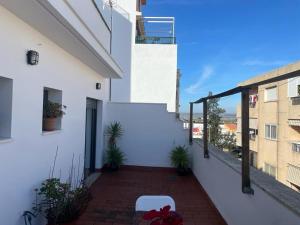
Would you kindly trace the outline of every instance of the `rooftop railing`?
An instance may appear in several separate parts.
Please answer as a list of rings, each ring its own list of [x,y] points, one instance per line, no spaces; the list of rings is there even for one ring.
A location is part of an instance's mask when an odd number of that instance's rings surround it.
[[[136,43],[139,44],[176,44],[175,31],[175,18],[173,17],[138,17],[137,20],[137,24]]]
[[[176,44],[176,38],[174,37],[163,37],[147,36],[136,36],[136,44]]]

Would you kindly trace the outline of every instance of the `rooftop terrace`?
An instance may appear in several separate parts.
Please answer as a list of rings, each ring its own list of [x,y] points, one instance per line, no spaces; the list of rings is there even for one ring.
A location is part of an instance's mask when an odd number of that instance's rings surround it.
[[[123,225],[142,224],[144,223],[135,223],[136,219],[134,206],[137,198],[142,195],[168,195],[174,198],[176,205],[176,211],[182,215],[184,220],[184,225],[222,225],[226,223],[212,203],[205,191],[193,175],[185,177],[177,176],[173,169],[165,169],[149,167],[136,167],[126,166],[116,173],[103,173],[91,188],[93,199],[90,203],[85,213],[75,222],[68,225]]]

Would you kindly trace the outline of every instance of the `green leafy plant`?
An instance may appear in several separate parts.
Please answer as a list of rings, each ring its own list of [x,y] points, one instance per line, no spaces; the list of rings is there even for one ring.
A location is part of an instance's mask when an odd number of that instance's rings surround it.
[[[116,147],[117,145],[116,140],[117,142],[117,138],[120,138],[123,134],[123,130],[121,125],[120,122],[112,122],[106,129],[106,133],[109,137],[108,143],[109,145],[109,147]]]
[[[48,100],[45,104],[44,107],[44,118],[58,118],[63,116],[64,115],[65,115],[64,109],[66,109],[66,106],[63,105],[58,103],[53,102]]]
[[[123,130],[121,125],[120,122],[112,122],[106,129],[106,135],[108,135],[108,149],[106,152],[106,164],[107,168],[113,171],[114,171],[118,170],[125,160],[125,155],[120,149],[117,145],[117,139],[121,137],[123,134]]]
[[[219,147],[223,149],[225,149],[231,151],[235,149],[236,147],[236,135],[234,133],[230,134],[231,133],[224,133],[226,134],[222,134],[221,138],[220,145]]]
[[[125,160],[125,156],[123,152],[117,147],[116,146],[112,146],[107,150],[106,157],[106,161],[108,165],[111,170],[118,170],[122,164],[123,164]]]
[[[86,186],[82,184],[76,188],[72,188],[70,184],[66,182],[62,182],[57,178],[51,178],[46,180],[42,183],[41,188],[36,190],[37,193],[40,198],[40,201],[34,209],[44,215],[47,220],[49,225],[54,225],[63,223],[67,223],[72,221],[79,217],[86,208],[91,198],[90,192]]]
[[[49,178],[42,183],[40,188],[35,189],[36,194],[36,198],[32,211],[25,211],[23,215],[24,216],[25,224],[31,224],[31,220],[39,215],[44,216],[47,220],[49,225],[55,225],[67,223],[71,222],[78,218],[84,211],[88,205],[88,204],[91,199],[91,194],[89,190],[80,177],[80,157],[79,160],[77,174],[73,163],[74,159],[74,155],[73,153],[72,164],[69,174],[69,178],[64,182],[59,179],[54,177],[54,173],[58,151],[58,148],[57,148],[53,165]]]
[[[219,102],[220,99],[216,98],[212,99],[209,99],[207,103],[208,105],[208,120],[209,138],[209,142],[215,146],[219,147],[220,146],[220,142],[222,138],[222,134],[220,124],[221,124],[222,114],[226,112],[225,111],[224,109],[220,107]],[[212,94],[212,92],[210,92],[209,95],[210,97]]]
[[[171,155],[170,157],[172,165],[176,168],[179,175],[186,175],[189,171],[189,157],[187,148],[184,146],[177,146],[171,151]]]

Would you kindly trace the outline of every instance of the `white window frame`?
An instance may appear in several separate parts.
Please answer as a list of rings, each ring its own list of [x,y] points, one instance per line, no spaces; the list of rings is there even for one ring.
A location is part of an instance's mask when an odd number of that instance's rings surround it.
[[[292,151],[298,153],[300,153],[300,143],[296,142],[298,143],[292,143]]]
[[[278,88],[277,86],[273,86],[271,87],[265,88],[264,93],[264,102],[271,102],[278,101]],[[270,89],[275,89],[276,93],[276,97],[273,99],[268,99],[268,95],[267,94],[268,90],[272,90]]]
[[[275,124],[265,124],[265,139],[270,140],[276,141],[278,137],[278,126]],[[272,137],[272,128],[274,128],[275,126],[275,131],[276,137],[274,137],[276,138]],[[267,133],[267,127],[269,127],[269,131]]]

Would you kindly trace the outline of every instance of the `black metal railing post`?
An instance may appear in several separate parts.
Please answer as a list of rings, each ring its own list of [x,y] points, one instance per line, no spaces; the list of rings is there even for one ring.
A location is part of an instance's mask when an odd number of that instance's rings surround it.
[[[190,103],[190,112],[189,127],[189,143],[192,144],[193,142],[193,103]]]
[[[242,96],[242,192],[248,194],[254,194],[254,192],[252,188],[251,187],[250,175],[249,152],[249,89],[243,89],[241,94]]]
[[[208,143],[208,113],[207,100],[206,98],[203,102],[203,137],[204,153],[204,158],[209,158]]]

